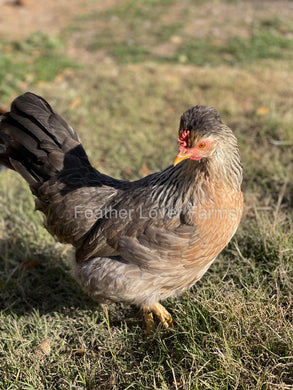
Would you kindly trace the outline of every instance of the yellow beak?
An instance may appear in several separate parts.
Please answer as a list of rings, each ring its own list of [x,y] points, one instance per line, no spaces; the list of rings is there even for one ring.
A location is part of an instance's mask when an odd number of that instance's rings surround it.
[[[183,154],[179,153],[174,160],[173,165],[174,166],[175,166],[180,162],[190,157],[192,155],[190,154]]]

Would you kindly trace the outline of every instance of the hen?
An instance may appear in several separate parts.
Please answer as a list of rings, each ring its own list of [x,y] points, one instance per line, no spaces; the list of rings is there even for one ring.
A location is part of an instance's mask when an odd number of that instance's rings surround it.
[[[242,171],[236,139],[231,130],[221,122],[219,114],[213,107],[197,106],[188,109],[181,117],[179,131],[179,152],[173,164],[162,171],[133,182],[117,180],[99,172],[91,166],[77,134],[51,107],[44,99],[31,93],[26,93],[13,100],[11,111],[3,115],[0,122],[0,163],[18,172],[28,183],[36,199],[36,208],[45,214],[47,230],[60,242],[72,244],[75,249],[75,259],[73,263],[73,274],[78,283],[94,300],[102,303],[123,302],[142,306],[148,331],[154,327],[154,313],[166,328],[172,325],[171,316],[159,302],[171,296],[179,296],[201,278],[234,234],[239,224],[243,207],[243,199],[241,189]]]

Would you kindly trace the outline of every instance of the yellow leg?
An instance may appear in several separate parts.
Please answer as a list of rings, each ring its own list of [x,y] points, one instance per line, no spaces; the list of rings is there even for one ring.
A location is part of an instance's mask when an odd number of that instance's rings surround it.
[[[163,326],[166,329],[173,327],[172,318],[169,312],[159,303],[155,303],[155,304],[151,306],[143,305],[144,317],[146,330],[146,334],[151,334],[154,332],[155,328],[155,324],[153,316],[154,313],[156,315]]]
[[[145,326],[145,334],[149,335],[155,332],[155,324],[152,311],[151,310],[149,306],[143,304],[142,309],[143,307]]]

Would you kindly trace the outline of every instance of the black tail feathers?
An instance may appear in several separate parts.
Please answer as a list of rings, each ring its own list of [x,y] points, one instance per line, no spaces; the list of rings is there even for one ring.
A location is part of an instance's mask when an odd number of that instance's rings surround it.
[[[0,163],[18,172],[23,176],[33,189],[57,174],[64,168],[64,160],[65,154],[70,154],[70,150],[79,150],[75,158],[84,164],[89,164],[88,160],[75,131],[66,123],[62,117],[58,115],[44,99],[32,93],[27,92],[14,100],[11,106],[11,111],[0,117]]]

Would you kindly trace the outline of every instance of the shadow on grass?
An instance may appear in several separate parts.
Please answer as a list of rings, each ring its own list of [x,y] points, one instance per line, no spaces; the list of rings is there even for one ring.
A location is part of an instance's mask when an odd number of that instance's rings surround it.
[[[15,257],[11,258],[9,248],[12,249],[10,240],[0,240],[0,248],[6,250],[1,250],[0,259],[0,310],[3,312],[13,313],[18,316],[24,315],[37,310],[42,315],[57,312],[67,315],[74,316],[77,311],[85,311],[94,313],[99,312],[98,318],[101,322],[105,316],[102,306],[95,302],[85,294],[71,275],[70,268],[64,261],[58,253],[53,254],[33,255],[31,259],[27,259],[27,256],[20,257],[19,252],[15,247],[17,243],[13,246],[14,253],[19,253]],[[142,316],[137,307],[128,305],[118,304],[107,305],[110,325],[120,327],[126,323],[129,329],[133,327],[142,326]],[[27,247],[27,251],[32,254],[36,248]]]
[[[64,262],[57,253],[55,256],[46,254],[42,255],[33,255],[29,259],[27,254],[20,258],[18,249],[17,251],[18,242],[14,245],[16,256],[11,258],[11,244],[10,240],[1,240],[0,244],[0,248],[5,248],[0,256],[0,284],[1,288],[0,297],[0,309],[6,311],[12,311],[17,314],[23,314],[32,310],[38,310],[42,313],[47,313],[55,311],[62,311],[66,308],[72,308],[76,307],[97,310],[98,304],[92,301],[80,288],[71,276],[69,267]],[[36,248],[26,248],[27,253],[33,253]]]

